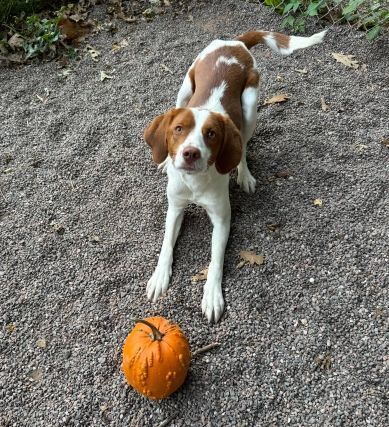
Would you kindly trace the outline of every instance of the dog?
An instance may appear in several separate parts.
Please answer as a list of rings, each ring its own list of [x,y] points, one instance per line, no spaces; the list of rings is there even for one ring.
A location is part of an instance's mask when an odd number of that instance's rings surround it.
[[[224,255],[230,229],[229,173],[237,166],[237,183],[246,193],[254,192],[256,183],[248,168],[246,158],[246,146],[255,131],[257,112],[258,87],[260,79],[255,60],[249,49],[258,44],[262,43],[281,55],[288,55],[296,50],[322,43],[325,31],[306,37],[289,36],[275,32],[261,31],[250,31],[239,36],[234,40],[214,40],[199,54],[187,72],[177,96],[176,107],[154,119],[144,130],[144,139],[151,149],[153,160],[168,173],[167,193],[168,203],[164,238],[157,266],[147,285],[148,300],[154,301],[168,289],[172,271],[173,251],[183,218],[185,207],[190,203],[195,203],[205,209],[213,225],[211,259],[202,299],[202,311],[209,321],[218,322],[224,310],[222,282]]]

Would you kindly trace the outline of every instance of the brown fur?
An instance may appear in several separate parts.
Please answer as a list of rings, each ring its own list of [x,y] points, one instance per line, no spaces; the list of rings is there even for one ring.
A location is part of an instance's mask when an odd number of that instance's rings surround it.
[[[213,89],[218,86],[225,80],[227,87],[221,102],[226,112],[239,130],[242,124],[241,95],[245,87],[257,85],[259,78],[257,71],[253,69],[253,61],[251,56],[244,47],[238,46],[224,46],[210,53],[203,59],[196,62],[188,76],[192,79],[192,85],[195,89],[194,93],[188,104],[188,107],[200,107],[206,103],[210,96]],[[217,59],[222,56],[230,58],[235,57],[243,65],[243,69],[239,64],[234,64],[228,65],[222,62],[216,66]]]
[[[243,42],[246,46],[249,49],[258,44],[264,44],[264,37],[271,34],[275,40],[278,47],[281,48],[288,48],[289,46],[290,37],[286,35],[279,33],[275,32],[259,31],[251,31],[243,34],[237,37],[236,39]]]
[[[193,113],[189,109],[180,108],[178,109],[173,109],[162,115],[156,117],[147,127],[144,132],[144,139],[151,148],[154,162],[158,164],[163,162],[169,153],[173,159],[179,146],[185,139],[189,133],[193,128],[195,124]],[[174,130],[179,125],[183,127],[183,131],[179,134]]]
[[[180,108],[171,110],[164,114],[156,117],[147,127],[144,133],[144,138],[152,150],[153,160],[158,164],[163,162],[166,158],[168,154],[174,159],[179,147],[185,140],[188,135],[195,125],[194,116],[190,109],[184,108]],[[234,124],[231,119],[218,113],[211,113],[210,116],[204,124],[202,130],[204,140],[211,152],[211,156],[208,163],[210,167],[213,163],[220,174],[228,173],[239,164],[242,152],[242,142],[240,133]],[[182,130],[179,134],[175,131],[177,126],[181,126]],[[211,139],[208,134],[211,130],[216,134]]]

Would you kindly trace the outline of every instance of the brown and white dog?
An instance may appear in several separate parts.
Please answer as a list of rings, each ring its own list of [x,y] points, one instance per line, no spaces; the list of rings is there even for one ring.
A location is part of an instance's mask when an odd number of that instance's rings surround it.
[[[256,181],[249,171],[246,160],[246,144],[253,134],[256,125],[259,76],[255,60],[248,49],[261,42],[279,54],[290,55],[293,51],[321,43],[326,31],[307,37],[288,36],[278,33],[263,31],[250,31],[231,41],[216,40],[210,43],[198,56],[189,69],[179,91],[175,108],[157,117],[149,124],[144,133],[145,140],[151,148],[154,161],[166,170],[168,175],[167,193],[169,205],[166,219],[165,234],[157,266],[147,285],[147,297],[154,301],[167,290],[172,272],[173,251],[182,221],[185,207],[192,202],[205,208],[213,224],[212,251],[202,302],[202,310],[210,322],[219,320],[224,308],[222,285],[224,254],[230,230],[229,172],[237,166],[238,170],[237,183],[247,192],[254,192]]]

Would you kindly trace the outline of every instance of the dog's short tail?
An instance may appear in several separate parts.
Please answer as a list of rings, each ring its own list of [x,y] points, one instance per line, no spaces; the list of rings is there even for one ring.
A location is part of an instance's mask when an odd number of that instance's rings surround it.
[[[317,33],[309,37],[290,36],[275,32],[263,31],[253,31],[247,32],[237,37],[236,39],[244,43],[248,49],[258,44],[264,44],[271,48],[274,51],[283,55],[289,55],[296,50],[312,46],[321,43],[323,40],[326,30],[319,33]]]

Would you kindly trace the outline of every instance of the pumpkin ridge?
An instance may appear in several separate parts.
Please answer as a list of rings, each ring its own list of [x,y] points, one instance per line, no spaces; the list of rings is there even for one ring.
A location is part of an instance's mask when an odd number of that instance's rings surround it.
[[[181,365],[180,357],[179,359],[179,354],[177,354],[176,350],[167,342],[163,340],[161,341],[168,346],[173,352],[175,356],[180,363]]]

